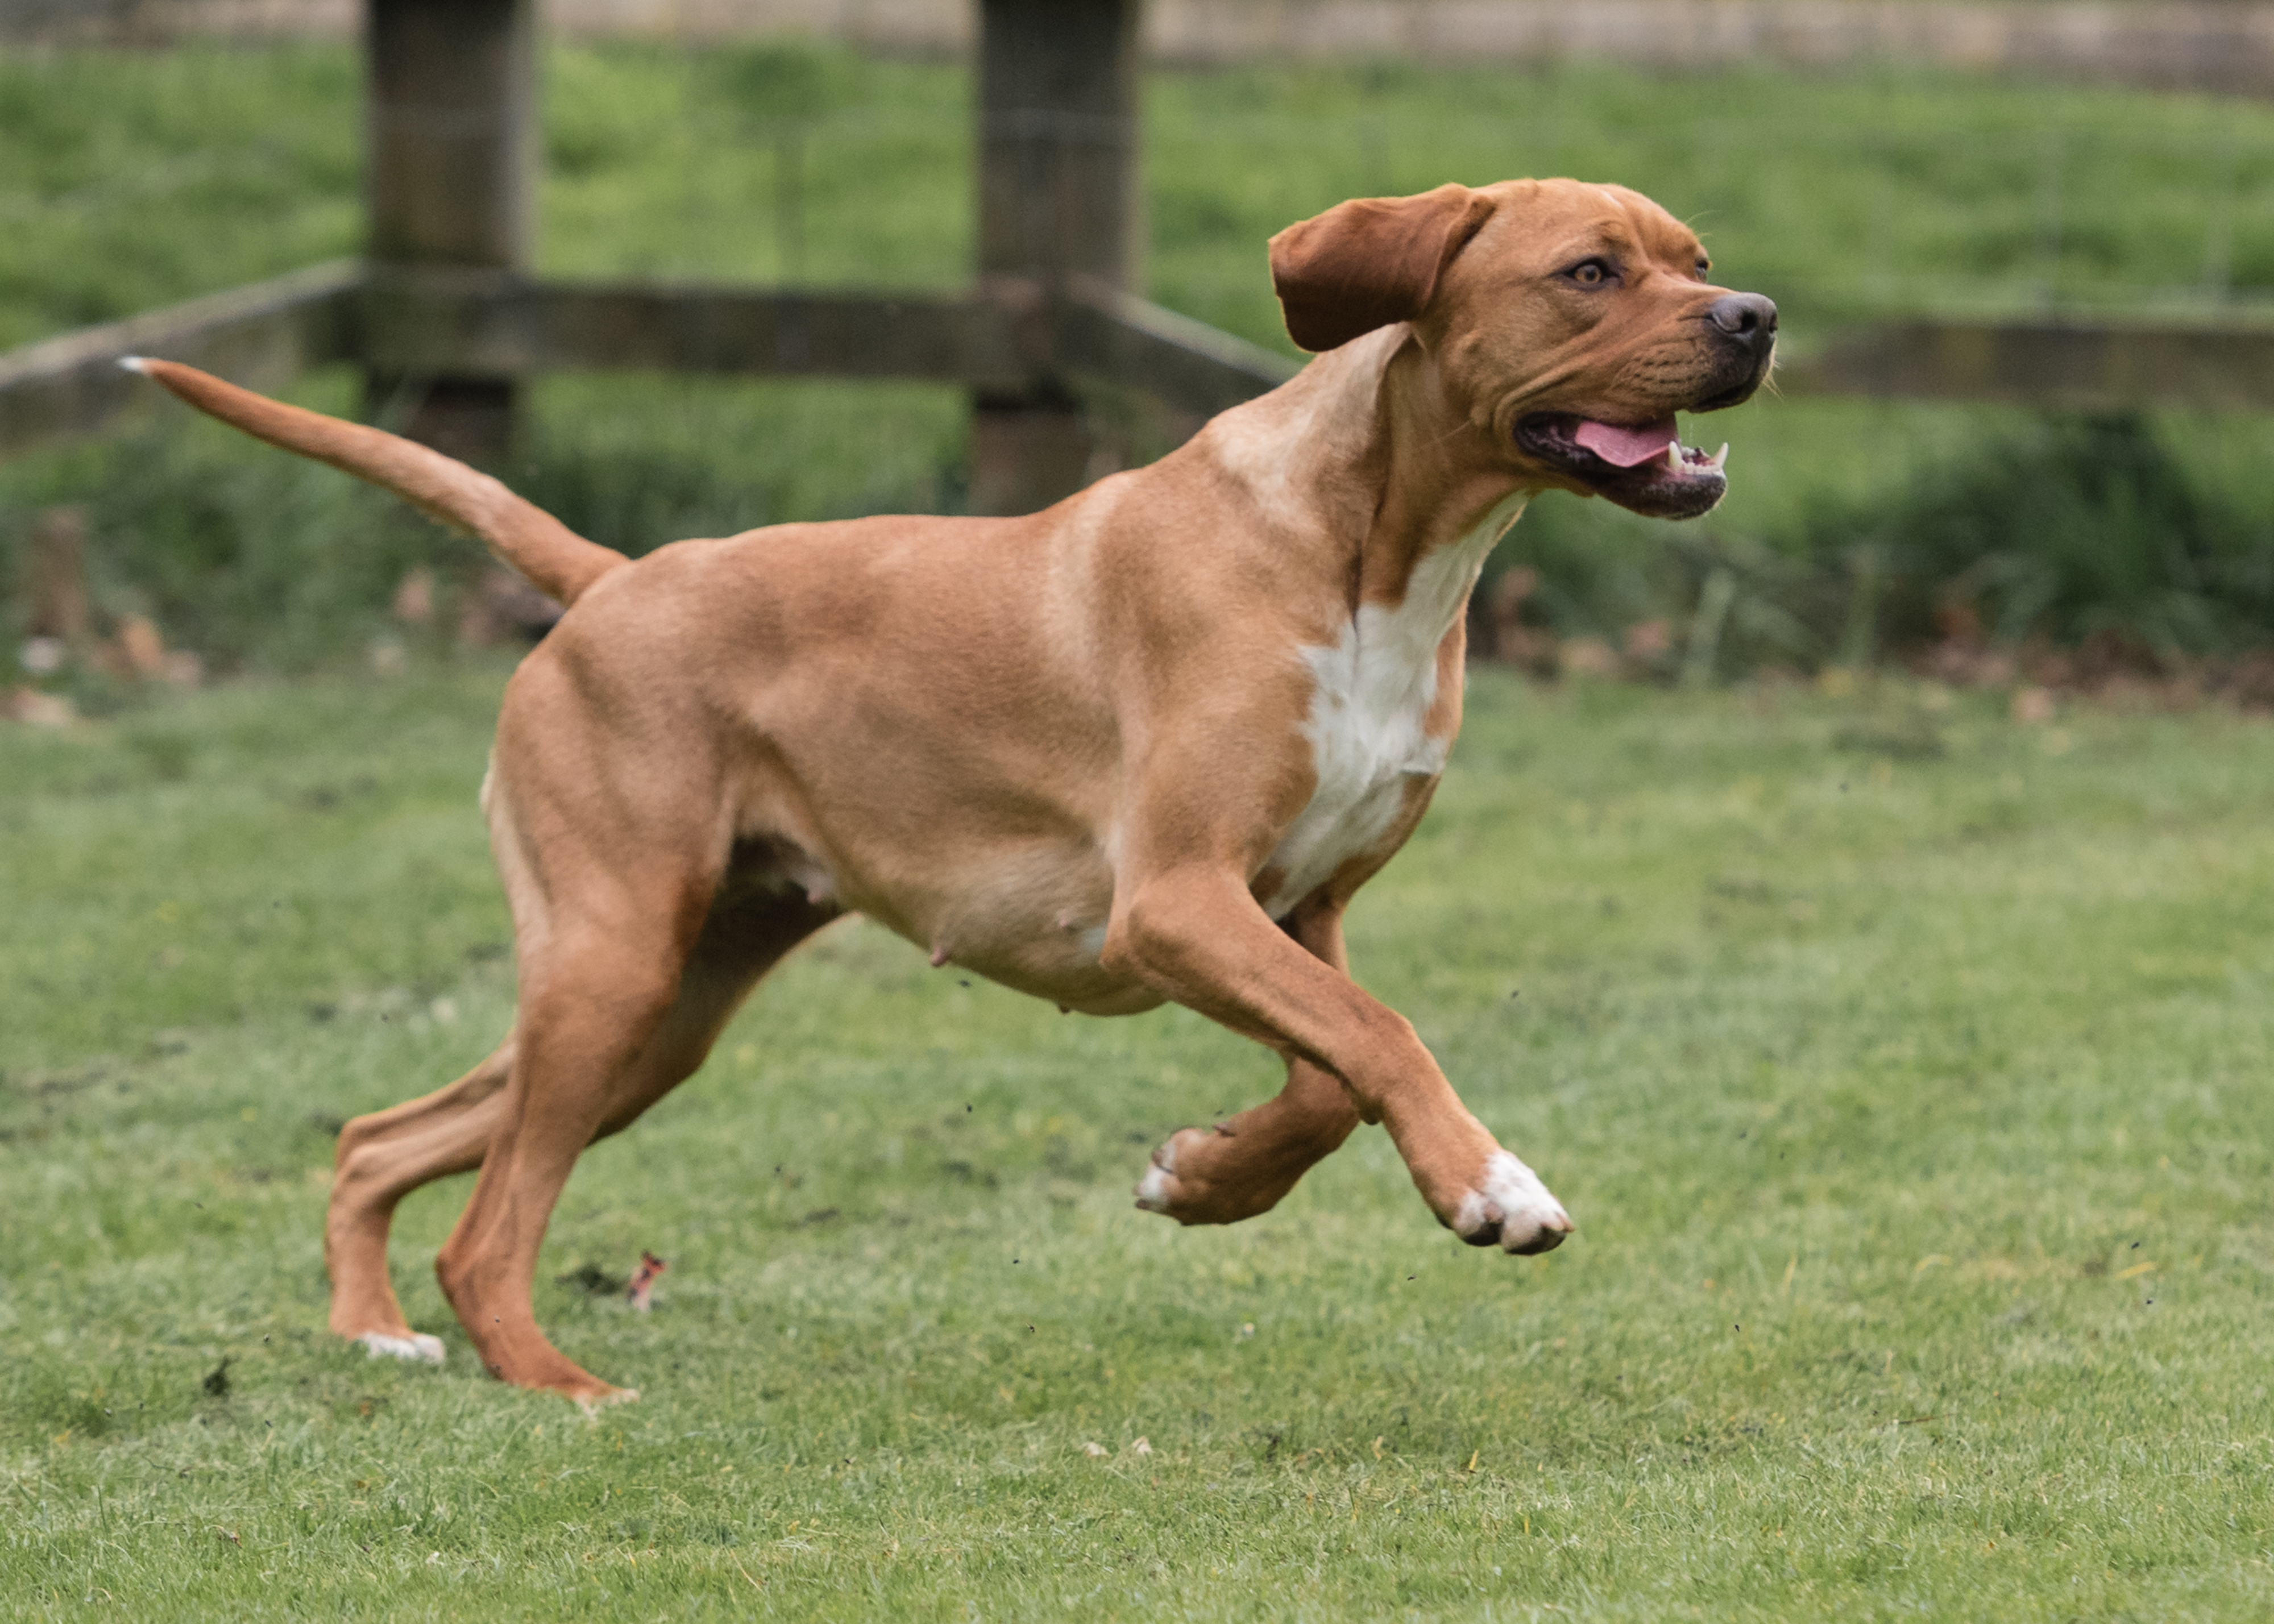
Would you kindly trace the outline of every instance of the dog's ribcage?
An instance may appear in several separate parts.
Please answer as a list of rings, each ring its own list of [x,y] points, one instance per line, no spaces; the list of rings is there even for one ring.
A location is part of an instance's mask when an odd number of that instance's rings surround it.
[[[1301,649],[1316,684],[1302,731],[1312,748],[1317,787],[1264,865],[1281,876],[1264,903],[1273,918],[1282,917],[1352,859],[1376,851],[1397,822],[1411,779],[1435,778],[1443,770],[1451,738],[1430,736],[1425,725],[1438,692],[1438,654],[1494,544],[1513,521],[1522,503],[1512,499],[1464,538],[1424,557],[1413,568],[1402,600],[1394,606],[1363,604],[1333,644]]]

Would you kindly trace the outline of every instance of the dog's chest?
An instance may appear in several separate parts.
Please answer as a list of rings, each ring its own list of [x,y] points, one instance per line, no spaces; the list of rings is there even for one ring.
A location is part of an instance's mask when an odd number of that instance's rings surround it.
[[[1497,514],[1472,535],[1425,558],[1415,568],[1402,601],[1394,605],[1362,605],[1335,644],[1306,647],[1299,652],[1315,679],[1312,700],[1299,729],[1310,746],[1316,784],[1310,800],[1283,835],[1264,867],[1275,882],[1263,904],[1275,919],[1282,916],[1354,858],[1377,852],[1396,828],[1412,785],[1441,775],[1451,744],[1450,733],[1433,737],[1427,724],[1439,694],[1439,650],[1465,605],[1487,553],[1511,516]]]

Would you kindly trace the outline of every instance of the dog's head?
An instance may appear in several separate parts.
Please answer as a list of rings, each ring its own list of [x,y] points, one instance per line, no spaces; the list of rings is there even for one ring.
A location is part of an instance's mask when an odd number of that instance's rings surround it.
[[[1410,321],[1457,407],[1526,485],[1600,494],[1645,515],[1693,518],[1715,506],[1728,488],[1720,458],[1681,445],[1674,414],[1716,410],[1746,401],[1769,375],[1777,313],[1768,298],[1713,286],[1698,237],[1649,199],[1628,189],[1559,179],[1510,181],[1476,189],[1451,184],[1411,198],[1353,199],[1279,233],[1270,243],[1272,273],[1291,336],[1306,350],[1328,350],[1391,322]]]

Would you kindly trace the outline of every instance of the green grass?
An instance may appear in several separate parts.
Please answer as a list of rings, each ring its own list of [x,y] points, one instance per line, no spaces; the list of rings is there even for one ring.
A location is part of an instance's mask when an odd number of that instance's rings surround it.
[[[579,1169],[540,1265],[539,1317],[569,1355],[646,1396],[596,1423],[481,1376],[426,1269],[468,1187],[456,1179],[405,1204],[395,1256],[408,1309],[452,1346],[440,1371],[372,1362],[328,1342],[317,1233],[336,1120],[434,1086],[486,1051],[508,1020],[513,976],[474,801],[501,670],[487,665],[380,682],[228,687],[66,735],[0,731],[0,1609],[13,1616],[831,1617],[2250,1619],[2274,1609],[2274,1408],[2268,1393],[2274,1014],[2274,730],[2226,713],[2073,716],[2018,729],[1985,700],[1888,683],[1837,699],[1791,688],[1676,696],[1476,674],[1470,728],[1425,830],[1354,910],[1356,973],[1413,1019],[1475,1109],[1543,1169],[1583,1229],[1542,1261],[1472,1253],[1435,1228],[1379,1132],[1366,1129],[1270,1216],[1227,1230],[1182,1231],[1129,1207],[1127,1190],[1157,1137],[1276,1087],[1266,1055],[1183,1012],[1088,1021],[925,966],[921,952],[860,923],[824,936],[763,989],[703,1073]],[[621,1274],[644,1245],[672,1259],[649,1318],[553,1282],[587,1262]]]

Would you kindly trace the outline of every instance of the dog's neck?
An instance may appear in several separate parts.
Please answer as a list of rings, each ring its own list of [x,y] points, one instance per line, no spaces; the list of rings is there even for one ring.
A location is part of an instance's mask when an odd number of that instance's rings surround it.
[[[1521,512],[1522,481],[1490,448],[1462,404],[1448,395],[1436,362],[1408,329],[1403,340],[1388,348],[1374,400],[1377,439],[1382,448],[1376,506],[1360,545],[1361,602],[1395,602],[1403,599],[1418,568],[1451,547],[1473,553],[1472,570]]]
[[[1445,389],[1436,364],[1405,324],[1396,324],[1320,357],[1282,389],[1217,418],[1207,437],[1224,468],[1244,485],[1280,542],[1300,540],[1349,596],[1350,606],[1402,602],[1417,566],[1442,550],[1470,541],[1487,521],[1504,531],[1523,487],[1517,476],[1489,455],[1479,431]]]

